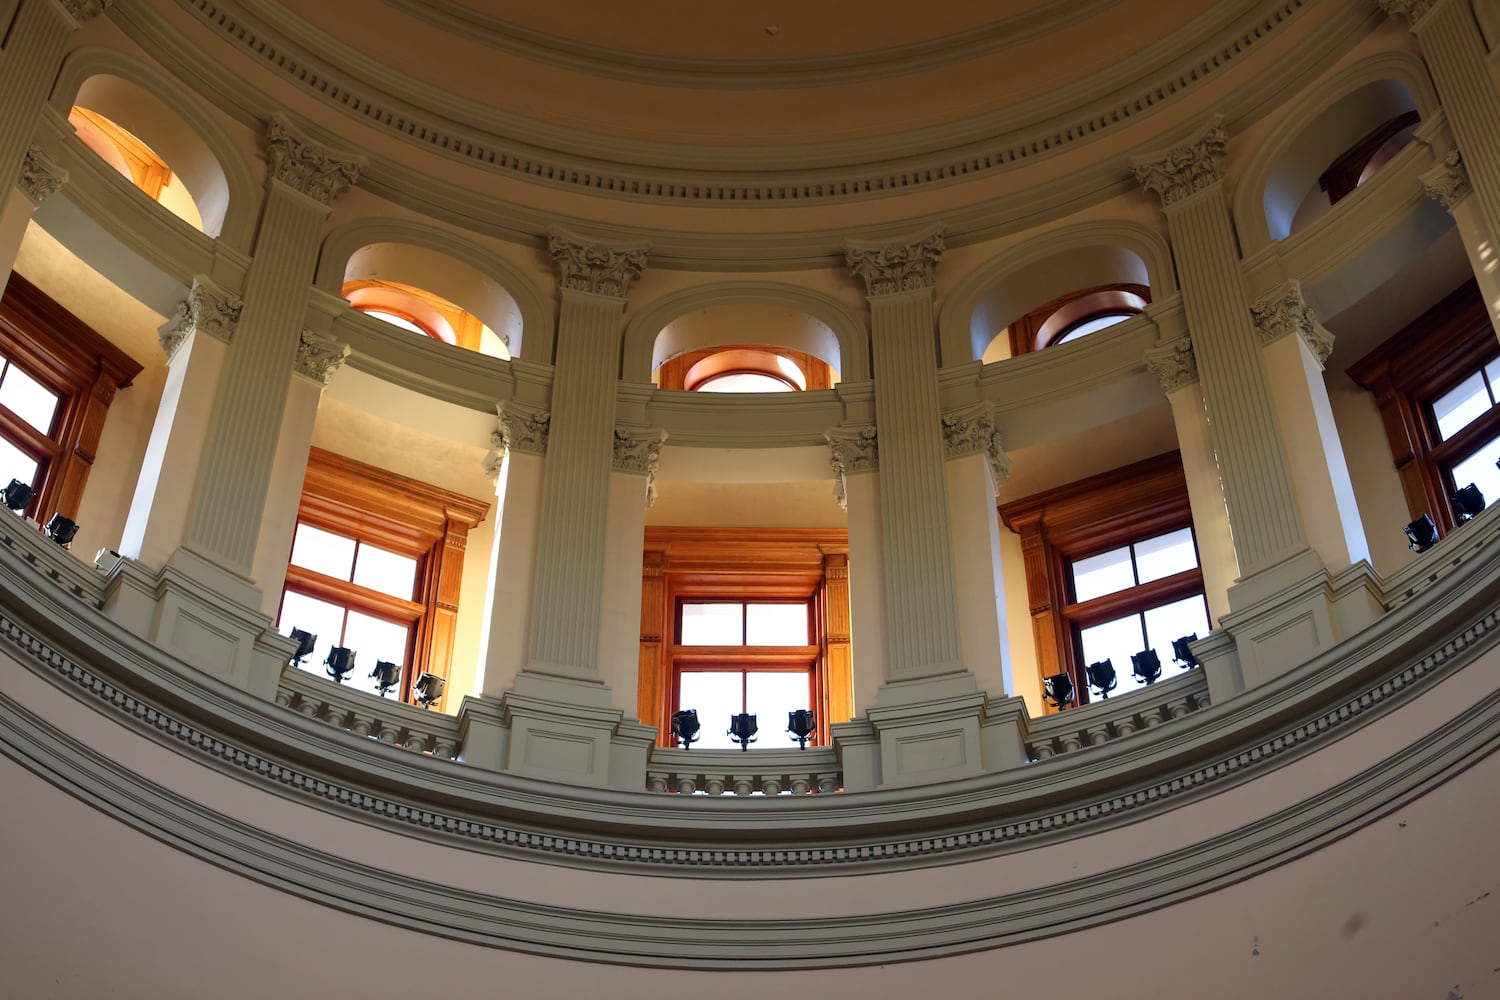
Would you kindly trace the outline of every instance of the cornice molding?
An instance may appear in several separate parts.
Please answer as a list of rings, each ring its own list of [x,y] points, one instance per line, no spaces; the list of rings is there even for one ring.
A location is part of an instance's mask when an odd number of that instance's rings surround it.
[[[938,226],[892,242],[847,239],[844,244],[846,261],[854,276],[862,280],[870,298],[933,287],[936,263],[944,250],[942,235],[943,227]]]
[[[645,268],[650,249],[649,244],[642,242],[631,245],[612,245],[554,226],[547,229],[548,249],[558,273],[560,285],[566,291],[577,291],[625,299],[631,283]]]
[[[35,205],[40,205],[44,200],[57,192],[69,180],[69,172],[35,143],[31,143],[25,154],[20,175],[17,183],[25,196]]]
[[[346,152],[336,153],[316,143],[281,113],[272,114],[266,128],[265,141],[269,177],[327,206],[356,183],[366,161],[362,155]]]
[[[1227,146],[1227,136],[1222,115],[1216,115],[1201,130],[1184,143],[1163,152],[1133,156],[1131,160],[1137,181],[1147,191],[1158,195],[1164,207],[1169,207],[1191,195],[1218,183],[1223,177],[1223,163]]]
[[[303,330],[300,336],[294,368],[294,373],[316,382],[323,387],[328,386],[351,352],[351,347],[330,335],[311,330]]]
[[[1251,306],[1251,314],[1262,344],[1269,344],[1286,336],[1295,335],[1301,338],[1318,361],[1320,368],[1325,364],[1333,348],[1334,335],[1318,323],[1316,315],[1304,299],[1300,282],[1290,279]]]
[[[1440,202],[1450,213],[1473,191],[1465,164],[1458,149],[1454,148],[1449,150],[1438,165],[1419,175],[1425,195]]]
[[[499,428],[506,450],[542,456],[546,455],[550,426],[550,411],[513,400],[506,400],[497,406]]]
[[[238,296],[219,285],[206,275],[195,275],[188,296],[177,305],[175,317],[159,329],[158,336],[163,351],[169,362],[190,334],[199,333],[210,335],[226,344],[230,343],[235,333],[244,303]]]
[[[659,466],[661,449],[668,436],[666,429],[650,426],[616,426],[613,433],[612,467],[614,471],[643,475],[646,479],[645,506],[650,509],[658,499],[655,479]]]

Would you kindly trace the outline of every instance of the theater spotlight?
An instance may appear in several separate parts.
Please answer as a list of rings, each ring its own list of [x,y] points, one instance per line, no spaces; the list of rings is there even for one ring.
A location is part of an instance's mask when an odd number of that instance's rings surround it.
[[[354,669],[356,658],[356,651],[346,647],[335,647],[331,648],[324,662],[327,674],[337,682],[342,683],[344,677]]]
[[[375,680],[378,693],[382,698],[400,682],[401,664],[389,661],[377,661],[375,668],[369,676]]]
[[[1197,633],[1172,640],[1172,648],[1175,661],[1183,664],[1188,669],[1199,666],[1200,662],[1190,648],[1190,644],[1198,639]]]
[[[671,721],[671,733],[673,740],[685,750],[689,750],[692,743],[698,740],[701,728],[696,710],[680,710],[672,714]]]
[[[12,479],[4,490],[4,503],[7,508],[19,515],[24,515],[25,510],[35,495],[34,488],[18,479]]]
[[[1101,699],[1107,699],[1108,693],[1116,688],[1118,683],[1115,669],[1112,663],[1112,659],[1107,659],[1087,665],[1086,674],[1090,685]]]
[[[70,546],[79,529],[77,523],[60,514],[54,514],[47,524],[45,530],[48,537],[58,544],[66,548]]]
[[[431,673],[424,672],[418,676],[413,685],[413,690],[417,701],[425,708],[429,708],[441,698],[446,684],[445,678]]]
[[[742,751],[746,751],[750,743],[756,741],[755,737],[758,731],[757,718],[755,714],[741,713],[732,716],[730,728],[728,733],[736,743],[740,744]]]
[[[1139,683],[1150,685],[1160,678],[1162,671],[1162,667],[1159,656],[1154,649],[1148,649],[1132,655],[1133,673]]]
[[[1423,552],[1432,547],[1438,540],[1436,527],[1430,516],[1425,513],[1420,517],[1404,527],[1404,531],[1409,540],[1409,546],[1412,551],[1418,553]]]
[[[1485,509],[1486,501],[1483,494],[1473,482],[1456,491],[1450,498],[1460,523],[1466,522],[1472,519]]]
[[[300,666],[303,660],[312,653],[317,643],[317,636],[299,628],[292,628],[290,638],[296,640],[298,644],[296,652],[291,660],[293,664]]]
[[[1060,711],[1065,709],[1068,705],[1074,701],[1074,689],[1071,677],[1066,672],[1044,678],[1044,699]]]
[[[799,749],[805,749],[808,740],[816,729],[816,721],[814,713],[810,710],[802,709],[789,712],[789,720],[787,732],[799,743]]]

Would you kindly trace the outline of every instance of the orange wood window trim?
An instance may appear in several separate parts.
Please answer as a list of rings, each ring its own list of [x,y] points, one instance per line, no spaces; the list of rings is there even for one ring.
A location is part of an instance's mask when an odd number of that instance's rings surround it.
[[[43,435],[0,407],[0,431],[39,460],[37,494],[27,512],[43,521],[55,512],[74,519],[96,456],[107,413],[117,391],[129,387],[144,367],[18,274],[12,273],[0,304],[0,352],[60,397],[50,434]]]
[[[833,374],[831,366],[811,354],[777,346],[746,344],[730,344],[695,350],[670,359],[658,368],[658,387],[662,389],[684,390],[689,388],[687,381],[689,371],[700,362],[719,354],[737,351],[757,352],[784,357],[796,364],[806,378],[806,390],[828,389],[833,385]],[[752,367],[733,367],[713,372],[712,378],[724,374],[750,372],[769,375],[782,381],[788,381],[785,375],[777,371]],[[706,377],[695,384],[702,384]]]
[[[287,568],[287,588],[416,626],[400,693],[403,701],[411,702],[410,683],[423,670],[448,678],[450,674],[467,533],[488,515],[490,504],[313,447],[310,453],[298,515],[298,521],[417,559],[417,587],[410,602],[292,565]]]
[[[1116,283],[1088,287],[1068,293],[1037,307],[1008,326],[1012,357],[1044,349],[1076,326],[1096,316],[1132,311],[1133,307],[1124,305],[1112,306],[1102,301],[1100,308],[1081,313],[1060,329],[1044,344],[1038,343],[1038,337],[1047,321],[1056,313],[1078,300],[1093,296],[1108,300],[1108,293],[1117,292],[1138,297],[1148,303],[1151,299],[1149,286],[1135,283]]]
[[[1500,355],[1500,346],[1476,283],[1470,280],[1346,370],[1354,383],[1374,393],[1411,518],[1429,514],[1443,537],[1457,525],[1449,498],[1455,487],[1448,469],[1475,447],[1500,435],[1500,406],[1494,407],[1446,442],[1439,436],[1431,405],[1433,401]]]
[[[641,635],[639,669],[638,714],[644,724],[657,726],[660,746],[671,745],[669,720],[683,666],[740,665],[763,669],[812,670],[812,691],[819,728],[816,740],[827,746],[829,725],[852,718],[852,661],[849,641],[848,532],[817,529],[754,529],[647,527],[643,557]],[[811,645],[789,647],[721,647],[676,645],[677,621],[682,600],[716,600],[732,602],[789,600],[809,602]]]
[[[1074,630],[1204,591],[1201,567],[1082,603],[1072,599],[1069,566],[1072,561],[1191,525],[1191,513],[1180,454],[1174,451],[1133,465],[1033,495],[997,508],[1004,525],[1021,537],[1031,619],[1039,669],[1043,677],[1067,672],[1082,703],[1087,701],[1087,684]]]

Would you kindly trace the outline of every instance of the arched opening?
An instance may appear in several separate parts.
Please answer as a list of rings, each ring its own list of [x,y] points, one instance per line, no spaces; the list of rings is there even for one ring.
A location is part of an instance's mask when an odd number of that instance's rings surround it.
[[[781,392],[831,388],[839,382],[837,339],[827,325],[807,313],[768,305],[738,304],[704,308],[678,317],[661,329],[653,349],[653,381],[659,388],[713,392]]]
[[[514,298],[494,279],[452,256],[433,250],[401,243],[380,243],[368,245],[353,253],[346,266],[341,292],[356,310],[404,330],[480,353],[508,360],[521,325],[520,310]]]

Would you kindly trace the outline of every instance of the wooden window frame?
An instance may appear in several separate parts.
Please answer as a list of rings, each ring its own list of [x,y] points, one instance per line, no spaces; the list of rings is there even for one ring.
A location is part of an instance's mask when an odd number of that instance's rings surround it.
[[[1500,355],[1500,344],[1476,283],[1470,280],[1346,370],[1353,382],[1374,394],[1411,519],[1430,514],[1442,538],[1458,525],[1449,499],[1455,488],[1450,469],[1500,434],[1500,404],[1493,407],[1445,442],[1439,433],[1432,407],[1433,402]]]
[[[681,670],[698,665],[746,666],[758,670],[802,670],[811,661],[811,692],[818,725],[814,745],[829,745],[829,725],[852,719],[852,660],[850,647],[847,532],[818,529],[755,529],[647,527],[644,550],[638,713],[642,722],[658,728],[658,746],[671,746],[670,716],[677,701]],[[806,603],[809,609],[809,643],[806,647],[682,646],[678,641],[682,604],[699,601],[733,603]],[[718,725],[717,721],[704,719],[703,725]]]
[[[1044,326],[1053,315],[1080,299],[1095,296],[1107,297],[1109,293],[1121,293],[1136,296],[1149,305],[1151,299],[1149,286],[1135,283],[1111,283],[1076,290],[1042,304],[1010,324],[1008,331],[1012,357],[1046,349],[1061,340],[1069,331],[1090,320],[1105,315],[1137,315],[1140,310],[1133,310],[1125,304],[1112,305],[1107,303],[1079,315],[1055,332],[1044,342],[1039,341]]]
[[[1080,629],[1205,592],[1201,567],[1082,602],[1073,600],[1071,566],[1074,561],[1193,525],[1180,453],[1173,452],[998,506],[1003,525],[1021,537],[1038,669],[1043,678],[1065,672],[1071,677],[1079,706],[1090,701],[1079,636]]]
[[[690,391],[712,378],[731,373],[751,373],[768,375],[787,383],[795,391],[800,391],[792,381],[778,371],[755,367],[734,367],[715,372],[689,386],[687,381],[690,370],[699,363],[716,355],[739,351],[755,352],[787,358],[804,374],[807,391],[831,388],[834,383],[833,368],[821,359],[805,352],[777,346],[758,344],[728,344],[690,351],[665,361],[657,370],[657,388]]]
[[[1421,123],[1418,111],[1412,110],[1390,119],[1378,126],[1338,157],[1319,177],[1320,188],[1328,195],[1330,205],[1335,205],[1359,187],[1359,179],[1370,162],[1386,143],[1403,131]]]
[[[108,411],[117,391],[129,387],[144,367],[18,274],[12,272],[0,303],[0,352],[59,397],[50,432],[44,435],[0,405],[0,434],[38,460],[34,499],[26,512],[41,521],[55,513],[75,519],[98,450]]]
[[[310,452],[297,521],[418,560],[413,599],[405,600],[289,564],[283,594],[289,590],[388,619],[409,622],[414,626],[399,691],[402,702],[412,703],[411,683],[423,670],[447,679],[450,674],[468,532],[488,515],[490,504],[314,447]],[[449,691],[434,707],[443,710]]]

